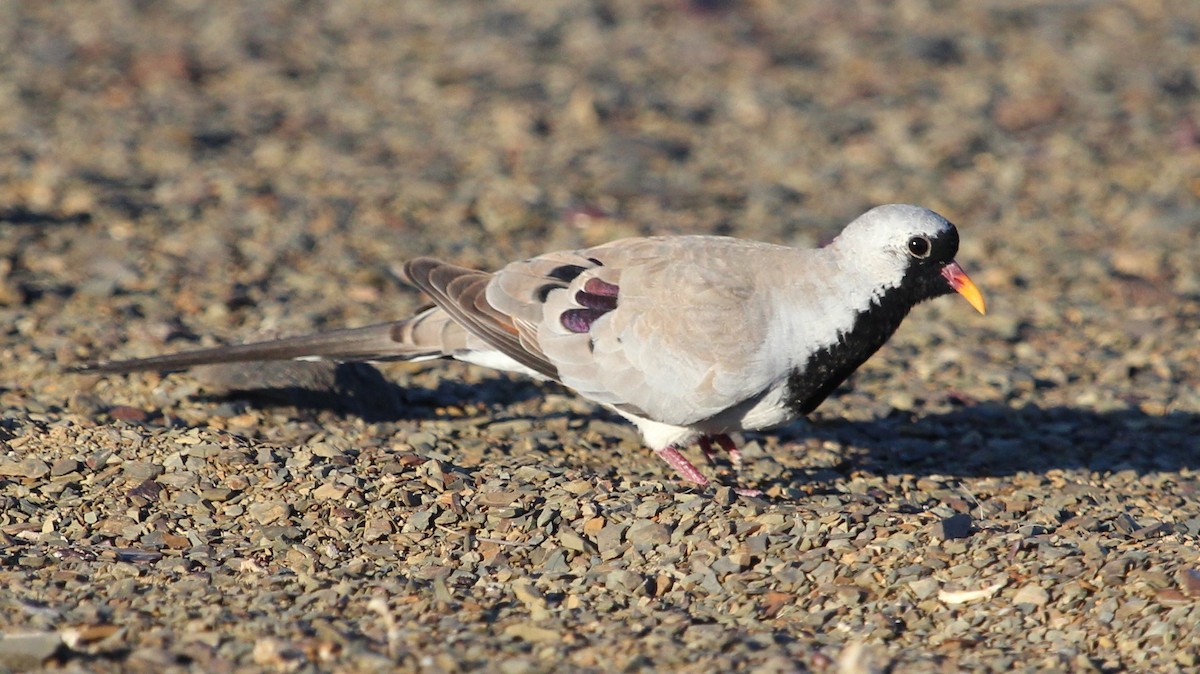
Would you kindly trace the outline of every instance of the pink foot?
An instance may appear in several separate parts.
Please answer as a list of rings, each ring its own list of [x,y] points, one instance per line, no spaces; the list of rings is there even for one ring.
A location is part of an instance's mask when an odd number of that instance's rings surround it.
[[[656,451],[659,456],[675,469],[683,480],[703,487],[709,484],[709,479],[701,472],[672,445]],[[741,454],[732,441],[726,434],[712,437],[703,436],[697,441],[710,465],[715,460],[715,453],[712,446],[713,440],[730,454],[731,461],[736,468],[741,464]],[[733,487],[733,491],[741,496],[756,497],[764,494],[760,489]]]
[[[700,486],[704,486],[708,484],[709,480],[689,461],[673,446],[669,446],[658,450],[655,450],[657,454],[676,470],[680,477],[686,481],[694,483]]]
[[[742,453],[731,438],[727,435],[721,435],[713,436],[713,440],[724,450],[729,454],[731,464],[735,469],[740,469],[743,461]]]
[[[729,454],[731,464],[735,469],[739,469],[742,464],[742,454],[732,439],[727,435],[722,434],[713,436],[702,436],[698,439],[698,443],[707,460],[710,465],[715,465],[717,453],[713,448],[714,442],[723,450]]]

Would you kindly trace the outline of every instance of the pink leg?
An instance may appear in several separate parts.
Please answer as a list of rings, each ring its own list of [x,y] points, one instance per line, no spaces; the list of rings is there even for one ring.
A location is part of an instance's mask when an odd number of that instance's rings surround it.
[[[709,483],[709,479],[705,476],[673,446],[669,446],[655,452],[675,469],[682,479],[702,487]],[[718,436],[714,439],[727,451],[732,450],[730,459],[734,456],[733,452],[737,452],[737,459],[740,463],[740,454],[728,436]],[[745,496],[762,496],[762,491],[757,489],[733,487],[733,492]],[[711,463],[713,456],[713,451],[708,437],[703,437],[698,441]]]
[[[718,445],[729,454],[731,464],[735,469],[740,469],[742,462],[742,454],[740,450],[729,436],[723,434],[712,437]]]
[[[704,486],[708,484],[709,480],[673,446],[669,446],[662,449],[655,450],[657,454],[676,470],[680,477],[686,481],[694,483],[699,486]]]
[[[712,443],[713,439],[708,436],[700,436],[697,441],[707,461],[710,466],[715,465],[716,461],[716,453],[713,448]]]
[[[711,437],[716,443],[729,454],[730,461],[735,473],[739,472],[742,465],[743,458],[740,450],[728,435],[722,434]],[[744,496],[762,496],[762,491],[758,489],[735,487],[734,492]]]

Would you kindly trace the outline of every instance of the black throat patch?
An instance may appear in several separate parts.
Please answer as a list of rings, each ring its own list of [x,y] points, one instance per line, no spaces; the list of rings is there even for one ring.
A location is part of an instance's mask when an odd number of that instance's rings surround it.
[[[915,264],[897,287],[888,290],[859,315],[851,329],[843,334],[838,342],[811,355],[804,367],[793,369],[788,378],[785,400],[789,410],[798,415],[807,415],[815,409],[842,383],[889,339],[913,307],[922,301],[953,292],[940,274],[941,264]]]

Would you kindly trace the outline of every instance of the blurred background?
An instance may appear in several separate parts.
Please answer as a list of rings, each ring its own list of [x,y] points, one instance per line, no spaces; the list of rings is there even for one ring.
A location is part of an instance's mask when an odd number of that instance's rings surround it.
[[[9,323],[40,339],[9,354],[42,357],[78,346],[110,349],[131,311],[227,335],[265,327],[308,328],[402,315],[387,266],[419,254],[445,255],[465,264],[495,266],[510,258],[633,234],[715,232],[803,245],[821,243],[870,205],[899,200],[940,210],[963,229],[963,264],[980,278],[997,312],[973,332],[1068,320],[1129,318],[1127,292],[1157,304],[1195,296],[1198,169],[1198,9],[1191,2],[736,2],[416,2],[121,2],[7,3],[0,10],[0,244],[4,263],[0,293]],[[96,322],[86,336],[72,329],[76,311]]]

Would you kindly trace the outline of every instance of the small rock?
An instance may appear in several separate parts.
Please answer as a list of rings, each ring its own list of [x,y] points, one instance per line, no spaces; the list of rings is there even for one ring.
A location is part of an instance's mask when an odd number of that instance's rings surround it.
[[[605,587],[611,591],[626,593],[632,592],[643,584],[642,578],[636,574],[626,569],[619,569],[609,573],[605,581]]]
[[[108,414],[112,419],[136,423],[145,421],[149,415],[145,410],[129,406],[119,405],[109,409]]]
[[[75,459],[68,458],[66,459],[60,459],[56,461],[51,468],[50,473],[52,477],[58,477],[79,471],[82,467],[82,463]]]
[[[611,523],[603,527],[597,534],[596,539],[599,550],[603,554],[611,552],[616,552],[620,547],[626,527],[621,523]]]
[[[835,591],[836,595],[843,604],[847,606],[855,606],[861,603],[864,596],[864,592],[862,588],[850,585],[839,585]]]
[[[8,462],[0,463],[0,476],[35,478],[40,478],[50,473],[51,469],[49,465],[36,458],[30,457],[18,462]]]
[[[39,633],[13,633],[0,635],[0,668],[5,670],[20,671],[32,670],[41,668],[44,662],[56,652],[62,643],[61,635],[56,632],[41,632]]]
[[[751,561],[749,555],[744,553],[735,553],[721,557],[710,566],[716,572],[722,574],[739,572],[748,567]]]
[[[221,487],[215,486],[203,489],[200,493],[200,497],[204,500],[215,502],[223,502],[229,499],[233,495],[233,490],[227,487]]]
[[[249,515],[261,524],[271,524],[280,520],[285,519],[291,515],[291,506],[286,503],[278,501],[267,501],[250,504],[246,509]]]
[[[565,528],[559,534],[559,540],[565,548],[578,552],[585,552],[587,548],[587,543],[581,536],[572,530]]]
[[[523,434],[527,433],[533,429],[533,422],[528,419],[515,419],[493,423],[488,426],[489,430],[499,435],[518,434]]]
[[[337,501],[343,498],[348,490],[346,486],[333,483],[325,483],[313,490],[313,497],[322,500],[332,500]]]
[[[310,447],[311,452],[316,456],[324,458],[335,458],[344,456],[346,454],[338,449],[327,443],[321,442]]]
[[[1145,540],[1151,538],[1156,538],[1170,534],[1172,531],[1172,527],[1169,523],[1163,522],[1159,522],[1153,524],[1141,527],[1131,533],[1130,536],[1136,540]]]
[[[940,583],[936,580],[932,578],[925,578],[917,580],[911,581],[907,584],[918,600],[923,600],[933,596],[937,592],[940,587]]]
[[[1160,603],[1169,606],[1177,606],[1191,603],[1191,599],[1181,591],[1173,588],[1161,589],[1156,593],[1156,597]]]
[[[160,498],[163,490],[162,486],[152,479],[145,479],[135,487],[129,491],[128,496],[135,505],[142,506],[157,502]]]
[[[662,545],[670,542],[670,530],[663,524],[649,520],[639,520],[631,524],[626,535],[626,540],[635,545],[642,546],[649,546]]]
[[[427,452],[433,449],[437,440],[436,436],[431,433],[422,431],[409,435],[406,440],[408,445],[416,452],[420,453]]]
[[[1186,569],[1181,574],[1181,583],[1183,587],[1183,591],[1190,597],[1195,598],[1200,598],[1200,570],[1196,569]]]
[[[410,515],[406,523],[405,530],[425,531],[429,529],[432,523],[432,512],[428,510],[421,510]]]
[[[1113,525],[1116,530],[1123,534],[1130,535],[1142,527],[1127,513],[1122,513],[1113,519]]]
[[[159,477],[156,481],[161,485],[178,489],[188,488],[196,484],[200,480],[194,472],[181,470],[174,472],[169,472]]]
[[[518,495],[516,491],[489,491],[479,494],[478,501],[480,504],[492,507],[505,507],[510,505],[517,499]]]
[[[542,571],[549,574],[556,573],[565,573],[569,571],[570,567],[566,560],[565,553],[560,549],[551,551],[541,566]]]
[[[519,582],[513,584],[512,589],[515,597],[524,604],[531,609],[536,607],[545,608],[546,604],[545,600],[541,593],[531,584],[527,582]]]
[[[376,517],[368,519],[363,534],[363,539],[369,542],[389,536],[394,529],[391,519],[384,517]]]
[[[121,466],[126,477],[132,481],[136,481],[141,482],[147,480],[151,480],[163,474],[164,470],[162,466],[152,462],[142,461],[127,461]]]
[[[1049,594],[1045,589],[1038,585],[1034,584],[1029,584],[1019,589],[1015,594],[1012,601],[1014,605],[1029,604],[1040,607],[1044,605],[1050,600]]]
[[[555,631],[527,623],[519,623],[507,626],[504,630],[506,636],[517,638],[532,643],[557,643],[562,639],[561,634]]]
[[[93,648],[97,645],[107,641],[109,648],[104,648],[100,650],[110,650],[121,645],[120,635],[122,630],[118,626],[110,624],[98,624],[67,628],[61,632],[62,641],[70,648],[74,650],[81,650]]]
[[[943,519],[934,525],[934,535],[942,540],[959,539],[969,537],[973,523],[973,519],[969,514],[963,513],[959,513]]]

